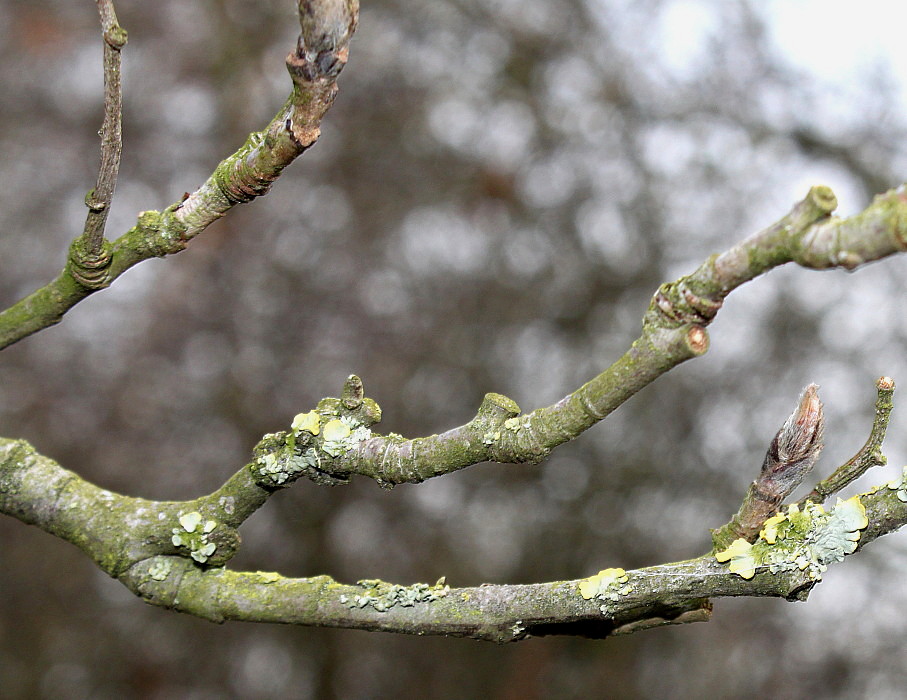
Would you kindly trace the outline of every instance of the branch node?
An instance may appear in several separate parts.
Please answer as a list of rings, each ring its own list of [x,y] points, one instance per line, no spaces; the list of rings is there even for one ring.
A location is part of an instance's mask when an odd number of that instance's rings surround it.
[[[128,38],[128,32],[119,25],[113,25],[104,29],[103,36],[105,43],[113,49],[119,51],[126,45]]]
[[[96,196],[96,189],[92,188],[86,193],[84,202],[90,211],[99,213],[108,208],[108,202]]]
[[[269,191],[272,184],[280,176],[280,170],[265,172],[255,166],[257,160],[254,156],[265,143],[266,135],[262,132],[252,132],[244,144],[232,157],[221,162],[211,177],[220,192],[230,205],[247,203]]]
[[[508,419],[518,416],[521,412],[520,407],[510,398],[498,393],[487,393],[484,397],[476,416],[490,424],[497,425]]]
[[[712,321],[722,307],[724,295],[720,292],[716,293],[697,294],[690,287],[690,275],[676,281],[662,284],[655,294],[646,314],[646,321],[665,327],[677,328],[686,324],[707,325]]]
[[[86,247],[84,240],[80,237],[75,240],[70,247],[68,269],[72,277],[79,285],[88,290],[95,291],[108,287],[111,282],[109,274],[109,268],[112,260],[111,247],[108,241],[103,241],[100,249],[96,253]]]

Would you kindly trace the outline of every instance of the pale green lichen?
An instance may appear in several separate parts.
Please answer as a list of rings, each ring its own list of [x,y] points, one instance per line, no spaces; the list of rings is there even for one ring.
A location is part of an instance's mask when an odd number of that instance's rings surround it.
[[[151,578],[156,581],[164,581],[170,575],[172,568],[172,563],[167,559],[158,559],[150,566],[148,571]]]
[[[451,592],[443,577],[433,586],[426,583],[417,583],[407,586],[392,584],[376,579],[359,580],[356,584],[366,589],[363,594],[350,597],[342,594],[339,598],[340,603],[352,609],[360,609],[369,606],[379,612],[384,612],[397,605],[404,607],[411,607],[418,603],[428,603],[445,597]]]
[[[256,464],[257,476],[269,487],[279,487],[288,485],[304,473],[318,472],[322,466],[317,444],[311,444],[315,436],[306,428],[301,428],[298,433],[286,435],[281,439],[280,434],[266,435],[263,441],[267,439],[277,443],[272,450],[257,457]],[[309,427],[314,427],[310,422]]]
[[[324,440],[330,442],[337,442],[341,441],[349,436],[351,432],[350,425],[339,419],[332,419],[325,424],[323,434]]]
[[[825,564],[842,561],[845,555],[853,553],[856,549],[861,535],[860,531],[868,526],[868,520],[865,509],[858,496],[844,501],[838,499],[836,506],[829,515],[825,527],[819,528],[814,534],[811,548],[819,562]]]
[[[489,431],[484,433],[482,439],[483,444],[487,445],[491,445],[498,441],[501,437],[501,433],[498,431],[493,432]]]
[[[267,451],[260,453],[255,462],[255,469],[258,477],[268,485],[274,487],[280,486],[299,476],[301,469],[293,462],[294,452],[302,446],[298,443],[306,444],[302,441],[292,441],[288,445],[287,436],[280,434],[266,434],[259,443],[259,447],[266,446]]]
[[[203,516],[197,511],[181,514],[178,518],[180,527],[172,529],[171,541],[174,546],[188,549],[192,559],[200,563],[205,563],[216,551],[217,545],[209,540],[208,535],[217,528],[217,522],[213,520],[208,520],[203,523]]]
[[[600,609],[603,614],[607,612],[608,603],[618,601],[620,596],[630,594],[634,590],[629,583],[629,575],[623,568],[607,568],[592,576],[582,580],[577,588],[584,599],[589,600],[594,598],[602,602]]]
[[[904,466],[902,475],[899,479],[893,480],[887,484],[888,488],[896,491],[897,498],[903,502],[907,502],[907,466]]]
[[[181,526],[189,533],[194,532],[199,524],[200,524],[203,517],[200,512],[190,512],[179,516],[178,520]]]
[[[257,482],[268,488],[280,488],[288,485],[304,474],[317,483],[332,484],[345,482],[347,477],[343,474],[335,474],[330,468],[334,459],[351,451],[361,442],[374,436],[372,431],[353,415],[340,415],[340,401],[326,399],[319,402],[318,410],[298,414],[294,417],[290,432],[264,435],[256,450],[256,458],[252,468]]]
[[[744,539],[740,538],[732,542],[728,548],[715,554],[718,562],[729,562],[729,569],[732,573],[736,573],[746,579],[752,578],[758,565],[752,551],[753,545]]]
[[[819,580],[829,564],[843,560],[844,556],[856,550],[862,529],[868,526],[865,509],[859,497],[855,496],[847,501],[838,500],[834,509],[829,513],[819,504],[807,502],[801,510],[795,503],[765,522],[757,540],[752,544],[743,539],[736,539],[729,547],[715,555],[718,562],[729,562],[729,570],[747,579],[752,578],[759,566],[766,566],[772,574],[797,569],[808,572],[811,579]]]
[[[530,426],[530,419],[528,414],[521,416],[517,416],[506,419],[503,424],[506,429],[512,431],[518,431],[522,429],[528,429]]]
[[[372,436],[372,430],[360,424],[350,416],[342,416],[341,418],[328,421],[323,428],[323,437],[324,441],[321,446],[321,450],[331,456],[336,457],[349,451],[361,442]]]

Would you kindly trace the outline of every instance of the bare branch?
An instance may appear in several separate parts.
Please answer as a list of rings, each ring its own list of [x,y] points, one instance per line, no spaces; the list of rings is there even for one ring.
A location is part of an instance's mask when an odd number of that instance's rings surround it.
[[[259,461],[246,466],[215,493],[189,502],[159,502],[117,495],[92,485],[38,453],[24,441],[0,439],[0,511],[77,545],[105,571],[148,602],[214,621],[235,620],[458,636],[501,642],[552,634],[603,637],[666,625],[708,620],[712,598],[724,596],[766,596],[803,601],[828,564],[907,524],[907,484],[904,479],[851,499],[841,515],[814,505],[800,513],[794,506],[786,517],[799,519],[782,537],[778,532],[784,517],[777,516],[773,535],[760,538],[760,559],[724,564],[734,553],[706,554],[695,559],[634,570],[606,569],[585,579],[524,585],[490,585],[452,589],[443,579],[434,584],[420,583],[405,586],[372,579],[345,586],[326,576],[295,579],[268,572],[235,572],[221,568],[239,549],[238,525],[273,492],[261,484]],[[793,486],[773,465],[784,463],[799,474],[814,457],[821,438],[821,408],[812,385],[773,443],[762,478],[782,492]],[[332,418],[333,425],[309,414],[297,417],[299,429],[329,442],[343,441],[349,423]],[[369,399],[359,396],[358,381],[349,379],[342,400],[328,401],[320,410],[339,406],[375,417]]]
[[[736,288],[775,267],[792,261],[813,270],[839,266],[849,269],[907,249],[907,195],[903,187],[876,198],[866,210],[848,219],[829,218],[837,200],[827,187],[815,187],[784,218],[719,255],[712,256],[692,274],[660,287],[644,316],[642,333],[621,358],[592,380],[553,405],[522,414],[517,404],[501,394],[487,394],[476,416],[466,424],[438,435],[408,440],[396,435],[369,437],[338,458],[324,461],[312,476],[324,483],[344,482],[352,474],[366,475],[384,485],[418,482],[484,461],[507,463],[538,463],[559,445],[573,439],[604,418],[635,393],[678,364],[707,352],[709,342],[706,327],[719,312],[725,297]]]
[[[98,261],[97,266],[106,267],[101,278],[89,271],[92,265],[78,238],[65,268],[57,278],[0,313],[0,349],[59,322],[67,311],[87,296],[112,282],[131,267],[151,257],[161,257],[183,251],[192,239],[237,204],[249,201],[266,193],[285,168],[314,143],[320,135],[320,123],[337,94],[336,79],[348,59],[348,41],[357,24],[358,1],[346,3],[345,30],[334,34],[347,42],[336,46],[330,56],[322,51],[312,60],[294,50],[285,60],[293,83],[293,90],[285,104],[264,130],[252,133],[240,149],[220,163],[205,183],[194,192],[162,211],[140,212],[136,226],[108,245],[102,245],[102,257],[109,256],[109,261]],[[309,9],[322,9],[323,1],[305,3]],[[333,2],[326,2],[331,13],[336,9]],[[84,279],[96,280],[86,285]],[[338,21],[335,12],[331,21]]]

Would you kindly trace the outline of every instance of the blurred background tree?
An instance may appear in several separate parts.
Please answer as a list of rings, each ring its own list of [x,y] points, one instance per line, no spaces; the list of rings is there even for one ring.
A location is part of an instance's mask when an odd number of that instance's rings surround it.
[[[904,90],[884,45],[868,56],[846,38],[864,22],[896,26],[883,3],[731,3],[714,0],[367,0],[339,96],[316,147],[280,179],[268,197],[231,213],[176,258],[145,263],[68,314],[63,323],[4,351],[0,368],[1,427],[98,485],[161,500],[210,492],[247,460],[256,441],[357,373],[385,412],[381,429],[415,437],[469,420],[485,391],[501,391],[529,409],[555,401],[616,359],[635,336],[652,291],[785,212],[814,183],[830,184],[849,214],[904,178]],[[709,546],[708,530],[733,514],[774,432],[805,383],[819,382],[829,424],[821,475],[858,449],[869,429],[877,375],[906,381],[903,258],[853,274],[780,269],[734,293],[711,330],[712,351],[664,377],[539,467],[484,466],[387,493],[362,479],[335,491],[300,482],[249,520],[236,567],[405,582],[446,576],[453,585],[576,578],[609,566],[634,567],[697,555]],[[143,606],[71,546],[5,517],[0,525],[0,696],[12,698],[293,698],[470,697],[513,698],[754,696],[899,697],[906,678],[902,618],[907,542],[896,535],[830,572],[805,605],[720,600],[712,622],[605,641],[546,638],[509,646],[342,631],[210,623]],[[125,53],[124,161],[108,229],[112,237],[132,225],[137,211],[165,206],[199,184],[218,161],[273,116],[290,87],[282,63],[298,32],[293,3],[282,0],[160,0],[117,5],[131,39]],[[83,197],[94,180],[101,109],[100,44],[92,7],[62,0],[0,0],[0,222],[0,307],[50,280],[84,217]],[[893,476],[907,457],[897,399],[887,446]],[[834,82],[796,57],[833,54]]]

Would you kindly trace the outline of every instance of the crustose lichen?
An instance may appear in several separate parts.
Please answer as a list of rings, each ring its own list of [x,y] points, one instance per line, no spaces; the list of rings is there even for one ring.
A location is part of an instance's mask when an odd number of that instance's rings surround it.
[[[341,595],[340,602],[352,609],[363,608],[370,606],[378,612],[384,612],[397,605],[404,607],[411,607],[418,603],[426,603],[448,596],[450,589],[443,577],[433,586],[426,583],[416,583],[409,586],[388,583],[377,579],[365,579],[356,583],[367,590],[362,594],[353,596]]]

